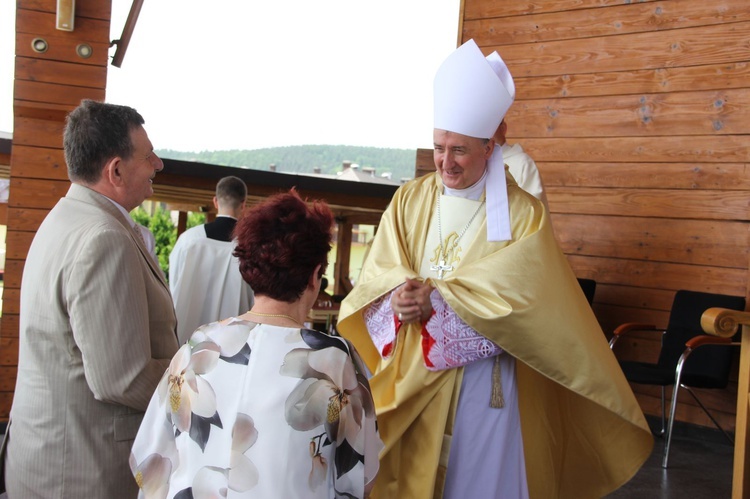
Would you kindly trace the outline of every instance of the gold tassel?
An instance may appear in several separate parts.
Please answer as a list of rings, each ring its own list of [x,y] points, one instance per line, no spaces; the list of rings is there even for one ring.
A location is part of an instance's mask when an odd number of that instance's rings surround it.
[[[503,394],[500,361],[500,355],[496,355],[494,359],[492,371],[492,385],[490,407],[493,408],[504,408],[504,398]]]

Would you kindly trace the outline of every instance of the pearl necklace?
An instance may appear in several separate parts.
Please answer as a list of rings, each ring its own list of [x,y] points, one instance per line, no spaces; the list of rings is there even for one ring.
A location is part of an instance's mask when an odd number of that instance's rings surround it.
[[[450,248],[447,247],[443,248],[443,239],[442,235],[440,201],[441,196],[438,194],[437,202],[438,228],[439,241],[440,245],[438,254],[439,260],[439,264],[430,266],[430,270],[437,271],[439,279],[443,279],[444,273],[454,270],[453,265],[447,265],[446,261],[449,250],[451,251],[457,247],[459,242],[480,211],[485,202],[483,199],[482,201],[468,222],[463,228]]]
[[[301,328],[305,329],[304,325],[294,318],[288,315],[284,314],[273,314],[261,313],[250,310],[248,313],[258,316],[265,317],[270,317],[283,318],[287,319],[291,321]]]

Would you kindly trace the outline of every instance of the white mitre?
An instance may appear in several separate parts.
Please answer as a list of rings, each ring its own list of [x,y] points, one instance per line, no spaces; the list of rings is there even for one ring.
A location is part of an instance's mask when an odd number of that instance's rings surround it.
[[[515,98],[515,89],[512,77],[505,64],[496,51],[485,58],[473,38],[462,45],[446,58],[436,73],[434,84],[434,128],[482,139],[491,139]],[[486,193],[487,227],[488,241],[503,241],[511,239],[510,222],[504,164],[500,147],[496,147],[488,162]]]

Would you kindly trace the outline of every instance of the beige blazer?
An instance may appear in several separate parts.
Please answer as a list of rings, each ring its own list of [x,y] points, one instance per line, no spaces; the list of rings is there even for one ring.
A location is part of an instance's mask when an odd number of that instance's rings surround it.
[[[129,469],[130,448],[152,394],[178,346],[175,332],[176,320],[168,287],[162,273],[129,220],[106,197],[76,183],[49,213],[34,238],[25,264],[21,289],[18,375],[8,431],[5,477],[9,498],[135,498],[139,491]]]

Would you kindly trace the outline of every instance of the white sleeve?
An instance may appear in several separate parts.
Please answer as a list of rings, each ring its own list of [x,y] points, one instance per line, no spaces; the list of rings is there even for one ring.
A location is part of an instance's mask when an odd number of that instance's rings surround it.
[[[434,313],[427,323],[423,331],[423,351],[427,368],[434,371],[443,370],[462,366],[477,360],[494,356],[502,353],[502,349],[491,341],[474,330],[459,317],[449,306],[436,289],[430,295]]]
[[[388,293],[375,301],[364,311],[364,318],[366,326],[374,345],[383,358],[387,358],[393,350],[397,334],[393,311],[391,307],[391,297],[392,293]]]

